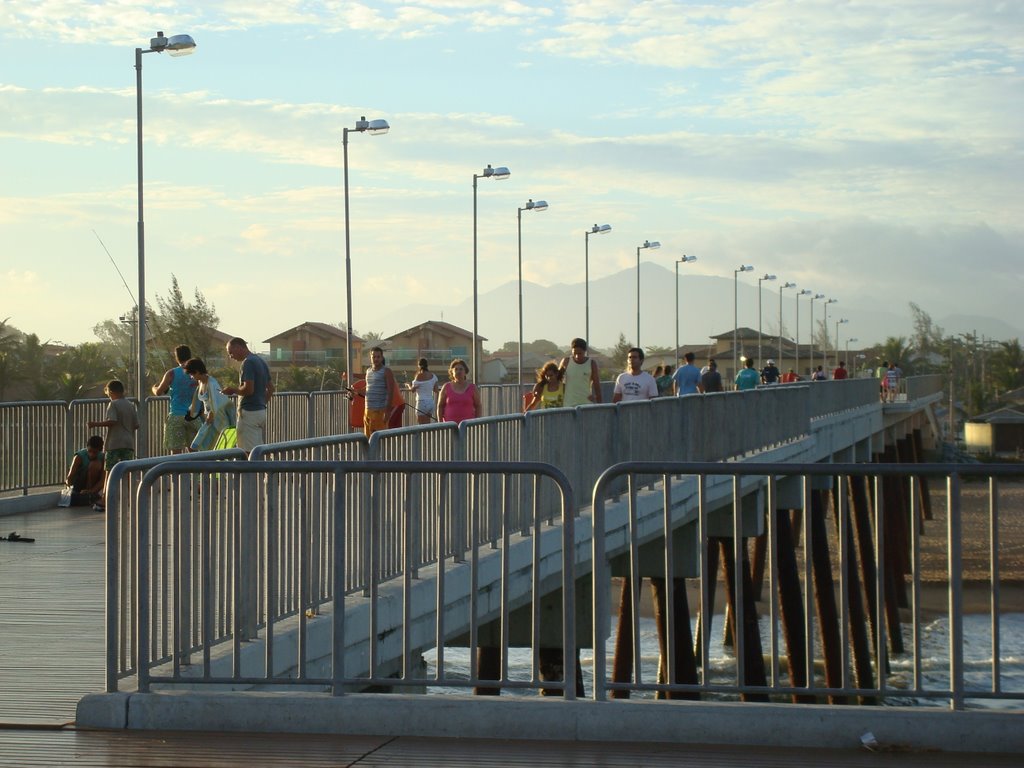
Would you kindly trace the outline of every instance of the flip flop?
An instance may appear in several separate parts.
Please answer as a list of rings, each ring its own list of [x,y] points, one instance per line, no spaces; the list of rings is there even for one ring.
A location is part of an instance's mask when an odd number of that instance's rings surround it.
[[[13,532],[7,537],[0,537],[0,540],[3,540],[11,542],[16,542],[31,543],[35,541],[35,538],[23,537],[17,534],[17,532]]]

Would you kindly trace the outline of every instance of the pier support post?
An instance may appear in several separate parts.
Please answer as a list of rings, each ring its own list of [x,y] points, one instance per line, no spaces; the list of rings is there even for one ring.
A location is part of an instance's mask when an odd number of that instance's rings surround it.
[[[693,684],[698,683],[696,661],[693,650],[693,637],[690,625],[690,617],[685,578],[673,578],[673,597],[671,614],[673,618],[673,648],[669,651],[667,644],[668,615],[666,580],[662,578],[650,578],[659,643],[660,655],[658,682]],[[664,692],[658,691],[656,698],[663,699],[686,699],[699,700],[700,696],[695,692]],[[673,679],[669,680],[667,659],[669,652],[673,653]]]

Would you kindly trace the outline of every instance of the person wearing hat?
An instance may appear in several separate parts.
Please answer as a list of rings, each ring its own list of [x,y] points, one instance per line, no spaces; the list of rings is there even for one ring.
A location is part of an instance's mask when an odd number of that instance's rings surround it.
[[[780,376],[780,372],[773,359],[768,359],[766,364],[761,373],[761,382],[764,384],[774,384],[779,382]]]

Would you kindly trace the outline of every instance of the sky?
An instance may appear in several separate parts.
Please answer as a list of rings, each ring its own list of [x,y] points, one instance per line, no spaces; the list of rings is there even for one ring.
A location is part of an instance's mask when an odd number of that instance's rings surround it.
[[[223,331],[258,342],[304,321],[338,322],[346,318],[342,132],[362,116],[389,120],[386,135],[349,133],[350,230],[353,327],[389,335],[405,329],[384,325],[402,305],[423,305],[428,316],[472,328],[473,177],[489,164],[510,168],[509,179],[478,181],[478,289],[481,297],[517,278],[520,223],[523,278],[542,287],[583,281],[586,229],[607,222],[613,231],[588,240],[592,281],[635,267],[637,247],[650,239],[662,245],[640,255],[671,270],[685,253],[699,258],[680,272],[733,279],[741,264],[756,267],[742,282],[770,273],[863,311],[904,311],[911,300],[936,317],[959,313],[993,317],[1017,328],[1024,285],[1024,3],[981,0],[760,0],[721,2],[595,0],[549,4],[471,0],[275,0],[132,1],[0,0],[0,319],[49,341],[93,341],[92,326],[130,311],[138,291],[135,51],[157,33],[192,35],[198,46],[191,57],[143,54],[144,215],[146,303],[167,295],[174,274],[187,295],[197,288],[217,308]],[[621,299],[593,309],[630,332],[636,316],[635,284],[623,272]],[[646,343],[672,344],[673,306],[643,307]],[[479,331],[497,345],[515,336],[515,305]],[[530,316],[525,338],[572,338],[581,328],[547,328],[542,317]],[[733,306],[723,306],[715,330],[732,327]],[[548,211],[519,211],[530,199],[548,201]]]

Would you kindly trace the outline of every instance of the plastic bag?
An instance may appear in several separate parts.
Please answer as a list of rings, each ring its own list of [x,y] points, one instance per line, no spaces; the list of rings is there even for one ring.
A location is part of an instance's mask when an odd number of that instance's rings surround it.
[[[58,507],[70,507],[72,502],[73,490],[71,487],[65,486],[61,491],[60,498],[58,502]]]
[[[228,427],[223,430],[219,436],[215,445],[215,450],[221,450],[233,448],[237,447],[237,432],[235,427]]]

